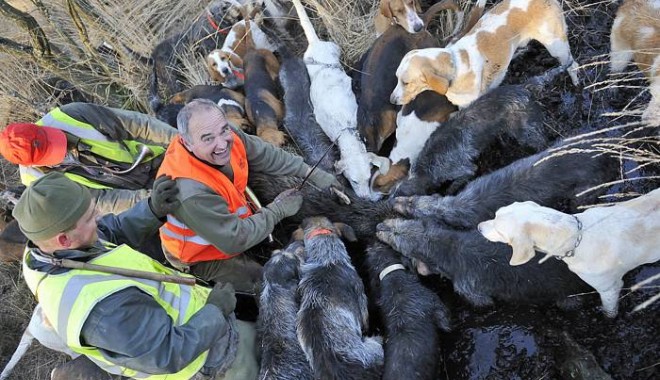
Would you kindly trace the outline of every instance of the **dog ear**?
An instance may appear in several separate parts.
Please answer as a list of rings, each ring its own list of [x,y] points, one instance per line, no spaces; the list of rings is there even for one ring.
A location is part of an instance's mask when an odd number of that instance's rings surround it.
[[[443,76],[439,75],[434,70],[430,70],[425,73],[425,78],[428,85],[429,89],[439,94],[443,95],[447,93],[448,88],[450,84],[448,79]]]
[[[380,7],[380,13],[384,16],[389,19],[392,19],[393,15],[390,8],[390,0],[381,0]]]
[[[299,241],[303,241],[304,239],[304,230],[300,227],[299,227],[292,233],[291,240]]]
[[[243,65],[244,65],[242,58],[236,54],[230,54],[229,53],[228,58],[233,67],[237,69],[243,69]]]
[[[342,223],[334,223],[334,225],[337,229],[342,237],[351,242],[357,242],[358,240],[353,229],[349,225]]]
[[[188,90],[184,90],[186,91],[182,91],[175,94],[171,97],[170,102],[172,104],[185,104],[187,98]]]
[[[509,263],[511,266],[515,266],[525,264],[535,256],[534,244],[530,237],[523,234],[517,236],[512,238],[510,244],[513,251],[512,256]]]
[[[415,11],[417,14],[421,14],[422,12],[422,8],[419,0],[413,0],[413,4]]]

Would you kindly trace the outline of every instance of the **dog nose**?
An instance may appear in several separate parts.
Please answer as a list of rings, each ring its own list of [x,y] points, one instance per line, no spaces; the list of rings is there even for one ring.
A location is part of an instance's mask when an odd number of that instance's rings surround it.
[[[224,76],[228,76],[230,74],[230,70],[228,68],[224,68],[222,69],[222,73]]]
[[[390,103],[395,104],[397,104],[398,99],[397,98],[397,97],[393,92],[390,97]]]
[[[424,25],[423,23],[419,23],[415,24],[413,28],[415,33],[419,32],[423,29]]]

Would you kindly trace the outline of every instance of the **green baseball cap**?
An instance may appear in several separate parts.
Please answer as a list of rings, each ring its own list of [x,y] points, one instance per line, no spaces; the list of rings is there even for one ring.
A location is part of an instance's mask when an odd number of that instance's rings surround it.
[[[52,172],[35,181],[24,191],[14,209],[12,215],[17,221],[22,232],[32,241],[41,241],[54,237],[59,233],[70,229],[76,224],[89,208],[91,201],[91,195],[88,189],[70,179],[58,172]]]

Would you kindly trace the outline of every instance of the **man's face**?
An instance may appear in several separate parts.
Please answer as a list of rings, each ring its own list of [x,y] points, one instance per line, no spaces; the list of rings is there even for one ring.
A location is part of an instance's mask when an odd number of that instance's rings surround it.
[[[97,219],[99,214],[96,208],[96,204],[95,200],[92,200],[91,204],[86,212],[76,224],[74,228],[66,233],[71,241],[71,245],[69,248],[74,249],[91,247],[98,240],[97,225]]]
[[[192,116],[189,122],[188,132],[190,141],[184,140],[184,145],[199,159],[214,165],[223,166],[229,163],[231,147],[233,142],[233,136],[230,128],[224,116],[219,110],[213,109],[209,109],[200,112]]]

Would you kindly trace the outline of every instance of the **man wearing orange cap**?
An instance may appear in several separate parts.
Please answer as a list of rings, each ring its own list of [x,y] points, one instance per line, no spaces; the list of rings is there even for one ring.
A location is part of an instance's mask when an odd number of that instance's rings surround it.
[[[0,134],[0,153],[10,162],[19,165],[21,180],[26,186],[51,171],[57,171],[90,190],[101,213],[119,213],[129,208],[138,201],[147,197],[167,146],[176,134],[177,130],[155,118],[136,112],[110,108],[88,103],[71,103],[52,110],[36,123],[16,123],[8,125]]]

